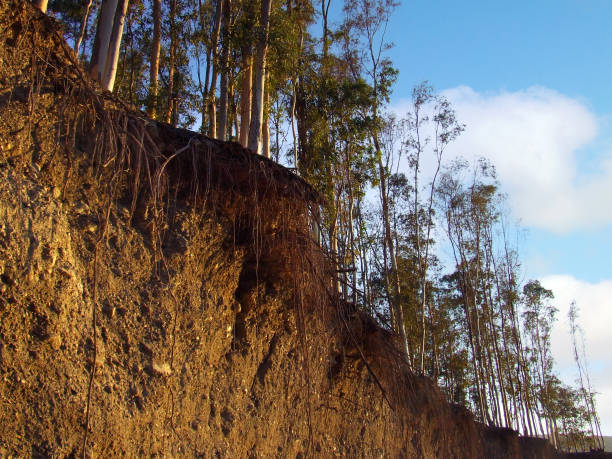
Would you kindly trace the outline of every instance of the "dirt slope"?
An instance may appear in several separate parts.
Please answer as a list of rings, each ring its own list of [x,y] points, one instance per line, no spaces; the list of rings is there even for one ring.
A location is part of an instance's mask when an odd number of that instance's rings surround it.
[[[339,304],[329,293],[325,260],[312,242],[309,228],[316,214],[316,196],[309,186],[281,167],[240,148],[146,120],[87,81],[50,20],[19,0],[0,3],[0,419],[0,456],[65,457],[172,456],[183,457],[554,457],[554,452],[544,440],[518,438],[515,432],[478,426],[468,411],[448,405],[431,381],[410,374],[402,364],[393,337],[358,312]]]

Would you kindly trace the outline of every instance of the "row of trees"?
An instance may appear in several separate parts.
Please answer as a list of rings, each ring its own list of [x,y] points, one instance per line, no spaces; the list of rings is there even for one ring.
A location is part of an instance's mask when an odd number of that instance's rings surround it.
[[[144,108],[151,117],[176,125],[192,126],[199,120],[201,132],[223,140],[236,140],[256,152],[270,156],[270,124],[269,113],[272,109],[271,93],[278,93],[282,80],[288,77],[291,58],[295,59],[302,44],[297,45],[299,30],[305,30],[312,18],[311,6],[290,1],[272,10],[272,0],[254,1],[217,0],[205,3],[200,0],[131,0],[52,0],[50,10],[66,24],[66,37],[73,43],[75,52],[87,63],[90,75],[106,89],[116,92],[139,108]],[[284,65],[280,72],[270,72],[267,65],[270,61]],[[37,6],[46,12],[46,0],[38,0]],[[270,37],[270,22],[283,27],[275,27]],[[270,42],[273,46],[274,55],[269,56]],[[293,29],[291,36],[285,35],[289,28]]]
[[[451,401],[468,405],[482,422],[515,428],[526,434],[548,436],[556,445],[578,448],[584,439],[600,433],[589,383],[575,389],[563,385],[554,374],[549,337],[556,311],[551,305],[552,293],[533,280],[522,284],[515,232],[509,223],[493,167],[485,159],[473,164],[445,160],[445,150],[464,131],[449,102],[424,83],[414,89],[411,109],[401,121],[386,111],[397,73],[386,56],[385,30],[396,5],[393,0],[345,0],[342,18],[336,25],[330,16],[331,0],[282,0],[131,0],[51,0],[50,11],[65,24],[67,37],[97,80],[154,118],[182,127],[194,127],[212,137],[234,141],[287,165],[311,183],[327,201],[322,210],[321,245],[327,249],[336,268],[332,287],[341,298],[372,314],[382,325],[398,332],[409,367],[436,380]]]

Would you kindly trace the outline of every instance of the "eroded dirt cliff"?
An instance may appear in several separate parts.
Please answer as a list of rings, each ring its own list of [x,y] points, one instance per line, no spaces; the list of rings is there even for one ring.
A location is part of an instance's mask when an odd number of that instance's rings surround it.
[[[329,292],[330,284],[325,259],[311,238],[318,198],[309,186],[290,172],[231,143],[224,143],[151,121],[100,91],[84,76],[51,20],[21,1],[9,0],[0,3],[0,413],[0,456],[70,457],[163,456],[192,457],[553,457],[551,446],[539,439],[519,439],[515,432],[481,427],[465,409],[449,406],[431,381],[410,374],[403,364],[394,337],[361,313],[339,303]]]

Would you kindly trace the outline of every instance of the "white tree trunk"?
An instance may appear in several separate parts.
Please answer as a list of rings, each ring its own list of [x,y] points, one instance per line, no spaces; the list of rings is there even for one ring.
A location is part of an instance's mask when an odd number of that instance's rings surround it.
[[[227,127],[229,96],[228,91],[229,81],[229,54],[230,50],[229,35],[229,25],[231,14],[231,0],[224,0],[223,10],[222,39],[221,68],[220,88],[219,109],[219,114],[217,138],[224,141],[227,140]]]
[[[262,125],[262,155],[268,158],[271,158],[270,145],[269,110],[266,113],[265,108],[267,105],[269,108],[269,91],[264,91],[264,112],[265,114]]]
[[[212,32],[212,48],[211,50],[213,65],[211,84],[209,92],[209,135],[212,138],[216,138],[216,87],[217,83],[219,66],[217,48],[221,25],[221,19],[223,12],[223,0],[216,0],[216,6],[214,22]]]
[[[159,65],[161,46],[161,19],[162,9],[161,0],[153,0],[153,44],[150,59],[149,93],[148,98],[147,114],[154,119],[156,116],[158,89],[158,83]]]
[[[111,36],[108,49],[108,54],[106,59],[104,77],[102,81],[102,86],[107,90],[112,91],[114,86],[122,37],[125,19],[127,11],[129,0],[119,0],[115,14]]]
[[[271,5],[271,0],[262,0],[259,41],[257,45],[257,52],[254,67],[255,76],[253,84],[253,100],[251,114],[251,120],[249,134],[248,148],[259,154],[261,150],[262,125],[264,106],[264,98],[266,67],[266,59],[268,43],[269,20]]]
[[[168,82],[168,101],[166,109],[165,122],[174,125],[176,101],[175,96],[175,88],[174,90],[176,48],[177,44],[176,21],[175,23],[176,15],[177,0],[171,0],[170,3],[169,19],[170,27],[170,40]]]
[[[251,116],[249,134],[248,148],[259,154],[261,153],[262,122],[263,116],[263,110],[264,106],[263,101],[263,96],[265,76],[265,69],[259,60],[255,64],[256,77],[254,82],[253,97],[251,112]]]
[[[262,149],[261,154],[267,158],[271,158],[270,145],[270,138],[269,121],[266,116],[266,118],[262,124]]]
[[[248,147],[248,141],[251,109],[252,71],[253,61],[250,47],[248,51],[243,52],[243,71],[242,86],[240,98],[241,99],[240,106],[240,142],[243,147]]]
[[[100,82],[102,82],[109,46],[110,39],[113,28],[113,24],[118,0],[103,0],[100,10],[97,27],[89,70],[90,76]]]

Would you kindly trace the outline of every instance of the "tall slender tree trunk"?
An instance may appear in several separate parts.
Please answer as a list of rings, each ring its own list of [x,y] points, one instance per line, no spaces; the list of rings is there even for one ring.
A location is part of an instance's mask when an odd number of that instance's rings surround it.
[[[177,36],[176,23],[176,4],[177,0],[171,0],[170,5],[170,52],[168,84],[168,100],[165,117],[165,121],[168,123],[173,123],[173,120],[176,118],[173,113],[176,106],[175,99],[176,98],[174,84],[175,76]]]
[[[76,55],[78,56],[81,45],[87,33],[87,26],[90,12],[93,0],[88,0],[86,7],[85,12],[81,21],[79,35],[75,43],[74,50]],[[44,0],[46,4],[47,0]]]
[[[97,27],[89,70],[90,75],[99,82],[103,88],[112,91],[114,85],[117,68],[125,18],[127,11],[129,0],[104,0],[100,10]]]
[[[238,103],[236,99],[235,91],[234,86],[235,81],[233,81],[229,88],[229,101],[231,109],[233,128],[233,132],[230,127],[230,134],[233,141],[237,140],[239,135],[239,126],[238,107]]]
[[[401,291],[393,240],[391,233],[389,207],[386,188],[386,176],[381,155],[379,155],[378,163],[380,184],[384,238],[383,250],[387,249],[391,265],[391,273],[386,273],[386,278],[391,277],[392,282],[390,283],[393,287],[390,293],[391,308],[395,317],[394,321],[402,342],[407,363],[412,369],[412,360],[405,328],[405,323],[403,309],[400,300]],[[373,135],[374,144],[377,151],[381,151],[377,136]]]
[[[150,58],[149,87],[149,92],[147,104],[147,114],[152,118],[156,117],[158,90],[158,85],[159,65],[161,46],[161,23],[162,7],[161,0],[153,0],[153,40]]]
[[[346,170],[348,194],[348,210],[347,223],[349,230],[349,249],[348,251],[350,255],[352,274],[352,302],[355,307],[358,304],[357,287],[356,251],[357,253],[353,222],[354,223],[355,220],[354,184],[352,179],[351,168],[350,166],[352,161],[351,149],[347,144],[346,151]]]
[[[424,244],[424,253],[421,258],[420,224],[418,222],[418,212],[415,216],[417,232],[417,245],[419,253],[419,260],[421,271],[421,314],[422,318],[421,329],[422,336],[421,351],[421,373],[424,373],[424,363],[426,332],[426,322],[425,322],[427,306],[427,291],[429,263],[429,253],[431,237],[431,233],[433,224],[433,209],[436,184],[436,180],[440,171],[442,163],[442,150],[438,150],[436,171],[430,184],[430,188],[427,212],[427,227]],[[415,179],[415,191],[418,184],[418,175]]]
[[[219,106],[217,134],[217,138],[224,141],[227,140],[227,131],[228,109],[228,104],[229,100],[228,95],[228,76],[226,66],[223,64],[222,72],[220,78],[220,89]],[[222,57],[222,62],[225,61]]]
[[[507,425],[507,418],[505,417],[503,389],[501,385],[502,380],[498,371],[498,364],[496,351],[497,347],[497,340],[495,328],[491,315],[490,303],[483,315],[483,320],[485,332],[485,336],[487,340],[486,352],[487,372],[492,396],[491,396],[494,413],[495,422],[497,426]],[[502,419],[502,414],[505,418]],[[506,420],[504,425],[504,420]]]
[[[323,60],[326,61],[328,57],[329,53],[330,42],[329,38],[328,17],[331,1],[332,0],[321,0],[321,16],[323,20],[323,35],[322,39],[323,45]],[[323,65],[327,65],[325,61]]]
[[[217,77],[218,77],[216,65],[213,65],[211,84],[209,94],[208,108],[209,124],[209,131],[208,135],[212,138],[217,138],[217,123],[216,100],[216,93]]]
[[[511,427],[511,421],[508,409],[508,404],[505,384],[502,372],[501,351],[500,352],[496,328],[490,313],[489,316],[489,324],[493,337],[494,354],[496,375],[499,386],[505,424],[506,427]]]
[[[481,236],[481,224],[480,217],[476,214],[473,231],[475,234],[474,248],[476,255],[472,288],[472,303],[474,307],[476,348],[479,362],[478,369],[480,373],[480,379],[483,386],[482,393],[485,395],[487,387],[491,390],[491,383],[487,384],[489,366],[485,362],[484,348],[483,330],[484,326],[478,306],[478,292],[480,288],[482,272],[481,249],[482,245]],[[485,419],[486,423],[491,424],[491,415],[489,399],[485,396],[482,401]],[[474,202],[473,194],[475,189],[472,185],[471,192],[470,202]],[[468,276],[471,276],[468,269]],[[463,259],[467,261],[467,257]]]
[[[262,0],[261,11],[261,16],[259,28],[259,38],[256,50],[256,58],[254,66],[253,100],[251,114],[251,122],[249,132],[248,148],[258,153],[261,153],[262,124],[264,112],[264,99],[266,68],[267,51],[268,47],[269,21],[271,5],[271,0]]]
[[[338,217],[337,212],[336,213],[330,227],[329,234],[329,241],[333,267],[334,271],[333,270],[332,280],[333,284],[332,287],[334,293],[339,294],[341,291],[338,268],[338,239],[337,232],[338,234],[337,221]],[[336,212],[337,206],[334,210]]]
[[[271,158],[270,143],[270,121],[269,117],[270,111],[269,94],[269,90],[265,90],[264,101],[264,117],[262,125],[262,155],[267,158]]]
[[[297,130],[298,146],[298,160],[296,166],[300,175],[307,175],[309,171],[310,167],[308,163],[309,157],[308,123],[306,116],[306,99],[303,81],[301,77],[297,79],[296,92],[296,104],[295,117]]]
[[[91,77],[99,82],[102,82],[106,61],[108,54],[110,39],[113,27],[113,23],[117,6],[118,0],[104,0],[101,5],[97,24],[96,33],[93,46],[92,55],[89,67],[89,72]]]
[[[296,175],[299,172],[298,167],[298,142],[295,123],[296,110],[297,96],[297,89],[298,85],[297,80],[297,69],[295,74],[293,75],[292,80],[292,98],[290,110],[290,123],[292,132],[293,144],[293,149],[294,167]],[[304,35],[302,27],[300,25],[300,42],[298,50],[298,55],[301,56],[302,52]],[[300,57],[298,57],[298,61],[297,63],[299,68],[300,62]]]
[[[472,356],[472,363],[478,397],[478,404],[482,422],[486,422],[488,411],[485,406],[485,396],[481,372],[479,370],[481,365],[479,361],[479,355],[475,322],[473,309],[471,305],[471,299],[468,292],[469,288],[469,284],[466,278],[465,271],[462,274],[462,293],[465,311],[469,343]]]
[[[483,326],[481,316],[478,309],[477,296],[476,290],[479,285],[478,277],[474,283],[474,287],[473,291],[474,297],[471,302],[474,306],[475,330],[476,347],[478,362],[477,369],[481,383],[483,397],[481,402],[485,422],[490,425],[492,424],[489,399],[486,395],[487,386],[491,389],[491,383],[487,384],[488,377],[488,373],[489,366],[486,364],[484,352],[485,354],[483,339]],[[481,268],[477,266],[477,274]],[[476,247],[480,247],[479,242]]]
[[[208,108],[209,106],[209,137],[216,138],[217,134],[216,99],[216,87],[219,68],[218,49],[218,44],[221,25],[221,19],[223,11],[224,0],[217,0],[216,2],[215,15],[212,28],[212,38],[211,43],[212,53],[212,72],[209,93]]]
[[[471,267],[467,259],[462,223],[459,219],[455,212],[454,207],[447,204],[446,217],[447,231],[453,252],[455,263],[459,270],[461,276],[460,281],[461,293],[467,328],[469,345],[472,357],[472,364],[478,398],[478,407],[482,422],[489,422],[488,418],[489,414],[487,409],[484,383],[481,371],[482,362],[480,348],[478,319],[476,295],[475,290],[478,282],[473,280],[470,274]],[[479,250],[479,244],[475,242],[476,250]]]
[[[252,91],[252,76],[253,64],[252,47],[248,45],[243,48],[243,67],[242,84],[240,100],[240,134],[239,141],[244,148],[248,147],[248,142],[250,122]]]
[[[174,48],[171,44],[170,51],[169,69],[168,80],[168,99],[166,109],[165,118],[165,122],[171,124],[173,117],[174,104],[175,98],[175,90],[174,86],[175,72],[175,57]]]
[[[502,387],[502,395],[504,398],[504,408],[507,421],[507,427],[516,429],[518,426],[514,422],[507,392],[515,394],[513,372],[509,371],[511,367],[510,358],[510,350],[508,346],[506,335],[507,325],[507,320],[504,308],[504,296],[500,285],[499,272],[497,261],[492,249],[491,240],[492,242],[491,233],[487,237],[490,242],[488,246],[488,251],[492,266],[492,271],[494,278],[495,290],[498,300],[499,316],[501,321],[500,326],[501,350],[499,348],[499,344],[497,344],[497,354],[499,376]],[[511,399],[515,415],[517,413],[516,400],[516,396],[512,396]],[[492,293],[490,292],[490,300],[492,303]]]
[[[194,43],[197,68],[198,89],[199,89],[201,99],[200,104],[200,114],[201,118],[200,133],[205,134],[207,130],[207,106],[210,74],[211,54],[211,48],[206,46],[205,57],[205,72],[204,81],[202,81],[201,68],[201,60],[200,45],[197,40]],[[200,16],[199,27],[203,28],[206,21],[206,12],[205,12],[202,4],[202,0],[198,0],[199,16]]]
[[[125,48],[122,57],[122,72],[119,79],[122,81],[127,71],[128,63],[128,54],[130,55],[129,64],[129,73],[127,85],[128,99],[133,105],[136,105],[134,91],[135,77],[136,69],[135,60],[133,57],[135,53],[134,42],[134,37],[132,31],[132,21],[130,17],[126,17],[126,23],[128,28],[127,33],[129,40],[129,54]]]
[[[226,140],[227,136],[228,101],[229,67],[229,54],[230,48],[229,31],[229,27],[231,12],[231,0],[223,0],[222,42],[221,62],[220,89],[219,107],[218,128],[217,137],[222,140]]]
[[[586,410],[586,420],[589,424],[591,437],[594,441],[597,435],[597,442],[601,442],[601,431],[599,422],[593,401],[593,397],[587,370],[584,346],[584,340],[581,329],[577,323],[578,311],[575,300],[571,302],[570,309],[568,316],[570,323],[570,330],[572,338],[574,358],[578,371],[578,380],[580,393],[582,396]],[[579,352],[578,345],[578,333],[582,338],[582,352]]]
[[[121,45],[121,41],[129,0],[119,0],[114,18],[112,31],[109,45],[108,54],[105,64],[105,68],[104,77],[102,81],[102,86],[109,91],[113,91]]]
[[[298,150],[297,146],[298,144],[297,133],[295,130],[295,107],[297,100],[297,83],[294,77],[293,82],[293,90],[291,96],[291,107],[289,110],[289,122],[291,125],[291,136],[293,139],[293,166],[296,174],[299,172],[298,167]]]
[[[363,241],[364,223],[361,208],[361,198],[359,194],[356,195],[356,220],[357,228],[359,228],[357,240],[361,267],[360,274],[361,272],[361,280],[364,291],[364,304],[368,312],[374,317],[374,312],[372,306],[369,277],[369,272],[367,250],[365,243]]]
[[[200,106],[200,114],[201,118],[200,133],[204,134],[206,133],[207,113],[207,106],[206,102],[208,99],[208,73],[206,76],[204,83],[202,82],[200,65],[201,67],[200,55],[199,50],[199,46],[196,45],[196,52],[195,50],[196,58],[197,72],[196,72],[198,80],[198,87],[200,94],[201,101]],[[206,72],[208,72],[209,59],[207,54],[207,67]]]
[[[421,295],[420,303],[421,307],[421,332],[420,359],[420,373],[424,374],[425,347],[426,335],[426,313],[425,309],[426,303],[426,269],[424,265],[423,255],[421,245],[421,227],[419,215],[419,178],[421,149],[422,149],[420,137],[420,106],[416,102],[414,106],[416,145],[414,155],[413,197],[414,230],[418,267]]]

